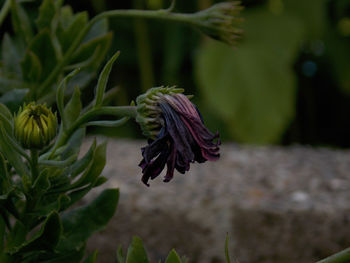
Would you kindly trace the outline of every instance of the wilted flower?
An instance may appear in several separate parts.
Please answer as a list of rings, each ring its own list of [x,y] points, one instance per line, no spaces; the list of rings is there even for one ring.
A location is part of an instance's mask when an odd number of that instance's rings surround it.
[[[230,45],[235,45],[237,40],[242,33],[240,26],[242,19],[239,15],[240,11],[244,8],[240,4],[240,2],[222,2],[214,5],[207,9],[198,12],[192,15],[190,20],[192,24],[198,26],[201,31],[214,39],[222,41]]]
[[[183,174],[190,169],[190,163],[197,162],[202,163],[208,160],[213,161],[219,159],[219,146],[220,142],[218,133],[213,134],[204,126],[202,118],[196,106],[184,95],[180,93],[181,89],[159,87],[151,89],[145,94],[137,98],[138,115],[137,120],[141,125],[144,134],[147,134],[150,138],[147,146],[142,148],[143,159],[139,165],[142,169],[143,174],[142,181],[149,187],[148,180],[156,178],[167,164],[167,172],[163,182],[168,182],[173,178],[173,174],[175,169]]]
[[[57,128],[57,119],[56,114],[53,114],[52,111],[42,104],[36,105],[33,102],[20,108],[15,118],[15,126],[14,124],[15,132],[15,136],[25,149],[40,149],[49,144],[52,139],[56,136]]]

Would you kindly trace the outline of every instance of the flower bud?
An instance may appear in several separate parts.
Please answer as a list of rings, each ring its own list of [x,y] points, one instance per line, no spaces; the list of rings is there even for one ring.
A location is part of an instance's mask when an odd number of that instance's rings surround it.
[[[156,87],[149,89],[146,93],[141,95],[137,97],[136,101],[137,107],[137,112],[136,121],[140,126],[143,133],[146,137],[153,139],[158,135],[161,128],[163,124],[163,120],[161,117],[161,110],[159,106],[159,102],[164,95],[170,95],[178,93],[182,93],[184,90],[179,88],[171,87],[166,87],[160,86],[162,87]]]
[[[55,114],[43,104],[37,105],[33,102],[25,106],[21,107],[15,117],[14,123],[15,123],[14,127],[15,135],[16,139],[20,142],[23,147],[27,149],[40,149],[49,144],[52,139],[56,136],[57,130],[57,117],[55,112]]]
[[[217,40],[222,41],[230,45],[235,45],[238,38],[239,39],[242,32],[240,25],[242,21],[242,17],[239,17],[240,12],[243,8],[240,4],[240,2],[235,1],[233,2],[226,2],[218,3],[205,10],[197,12],[191,16],[191,20],[192,24],[197,26],[202,32],[213,38]]]
[[[195,105],[190,101],[188,97],[181,93],[184,91],[181,89],[159,87],[150,89],[146,94],[142,95],[137,98],[137,115],[136,120],[140,124],[144,134],[150,138],[147,145],[141,149],[143,158],[139,165],[142,169],[142,182],[149,186],[148,181],[157,177],[167,165],[167,171],[163,182],[168,182],[172,179],[175,170],[183,174],[190,169],[190,163],[196,162],[201,163],[208,161],[214,161],[220,158],[219,148],[220,142],[218,133],[212,134],[204,124],[201,114]]]

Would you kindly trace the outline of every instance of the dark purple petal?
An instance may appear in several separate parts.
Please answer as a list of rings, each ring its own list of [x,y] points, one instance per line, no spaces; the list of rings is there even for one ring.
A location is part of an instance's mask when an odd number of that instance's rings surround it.
[[[161,117],[164,119],[163,127],[155,140],[149,142],[147,146],[142,148],[143,159],[139,165],[142,169],[143,176],[142,181],[149,186],[148,181],[157,177],[167,164],[167,171],[163,182],[169,182],[173,177],[175,168],[179,173],[184,173],[190,169],[190,163],[197,162],[202,163],[208,160],[214,161],[220,157],[219,150],[220,141],[218,133],[214,134],[209,131],[205,126],[201,115],[197,108],[189,101],[187,97],[181,94],[176,94],[172,95],[165,95],[159,105],[162,113]]]

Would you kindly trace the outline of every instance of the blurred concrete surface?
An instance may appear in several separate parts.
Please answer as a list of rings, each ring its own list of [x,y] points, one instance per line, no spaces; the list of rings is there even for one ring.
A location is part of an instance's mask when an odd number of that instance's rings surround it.
[[[122,245],[125,251],[133,235],[142,237],[152,263],[165,258],[171,248],[175,248],[180,255],[186,255],[190,263],[211,263],[224,262],[224,244],[226,233],[230,235],[230,254],[240,263],[308,263],[313,262],[350,245],[350,151],[299,146],[283,147],[270,146],[266,147],[242,146],[228,143],[221,146],[221,159],[215,163],[194,164],[186,175],[176,173],[174,179],[169,183],[162,183],[162,175],[151,182],[149,188],[141,183],[141,169],[137,166],[141,159],[140,148],[146,141],[113,140],[109,138],[107,161],[103,174],[109,178],[108,182],[91,193],[86,200],[93,198],[103,188],[119,187],[121,195],[117,212],[105,230],[93,236],[88,243],[88,250],[99,248],[99,262],[113,262],[117,245]],[[85,143],[85,149],[91,143],[91,139]]]

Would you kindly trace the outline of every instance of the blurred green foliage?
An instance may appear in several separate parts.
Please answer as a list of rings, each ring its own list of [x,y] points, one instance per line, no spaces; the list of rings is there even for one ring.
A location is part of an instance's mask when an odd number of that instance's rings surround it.
[[[116,101],[131,99],[147,85],[142,85],[145,81],[154,85],[176,85],[186,89],[187,93],[196,95],[194,100],[199,106],[209,127],[213,130],[218,128],[224,139],[256,144],[275,143],[285,144],[298,143],[337,146],[350,146],[349,131],[347,117],[350,113],[350,73],[350,0],[310,0],[306,1],[284,0],[247,0],[241,2],[245,6],[243,27],[245,32],[237,48],[231,48],[215,41],[209,40],[181,25],[162,25],[149,21],[143,22],[141,33],[135,24],[119,19],[110,19],[110,28],[119,32],[111,45],[121,50],[119,73],[115,75],[114,81],[120,85],[120,94]],[[153,9],[167,6],[170,1],[160,0],[135,1],[131,3],[117,3],[113,1],[91,1],[91,13],[97,12],[99,6],[107,9],[139,7]],[[189,1],[179,0],[175,9],[187,12],[206,7],[218,1],[206,0]],[[143,72],[150,72],[154,76],[142,77]],[[115,134],[114,130],[108,130],[109,135]],[[148,61],[139,62],[146,57]],[[79,9],[78,2],[75,7]]]
[[[106,90],[114,90],[108,101],[113,104],[125,104],[136,97],[139,93],[152,86],[175,85],[185,89],[188,94],[196,94],[194,100],[200,107],[205,119],[211,130],[219,129],[223,139],[255,144],[274,143],[286,144],[297,143],[350,147],[350,126],[347,119],[350,113],[350,20],[350,0],[310,0],[306,1],[284,0],[243,0],[244,34],[237,48],[233,49],[215,41],[209,40],[185,26],[155,21],[136,20],[112,18],[102,24],[90,33],[99,40],[93,41],[88,37],[84,46],[71,64],[88,63],[93,55],[102,59],[105,52],[110,56],[114,50],[121,50],[118,69],[113,69],[110,83]],[[126,1],[96,0],[65,1],[72,5],[75,12],[82,11],[74,19],[76,25],[68,32],[68,26],[73,20],[67,18],[61,27],[60,31],[73,34],[79,29],[79,23],[85,23],[87,16],[91,17],[105,10],[135,8],[153,9],[166,8],[171,2],[166,0],[140,0]],[[0,84],[5,95],[0,100],[4,103],[12,103],[14,97],[19,99],[26,95],[20,78],[0,79]],[[20,68],[18,54],[23,54],[18,49],[18,43],[5,34],[3,38],[2,50],[6,63],[11,63],[13,72],[18,72]],[[83,95],[83,101],[89,101],[93,96],[92,73],[102,64],[98,59],[90,65],[94,70],[85,69],[85,74],[78,75],[76,81],[86,86]],[[197,0],[191,1],[177,0],[175,11],[190,12],[205,8],[221,0]],[[128,124],[127,128],[117,130],[112,128],[91,128],[89,132],[97,132],[115,136],[137,136],[136,125]],[[26,82],[32,82],[46,74],[50,65],[42,71],[30,71],[23,76]],[[32,52],[28,53],[22,64],[39,62],[33,55],[39,47],[33,45]],[[32,33],[24,26],[17,29],[23,31],[24,38],[30,38]],[[103,41],[105,45],[92,54],[97,44],[93,46],[96,41]],[[37,21],[37,28],[43,27],[46,18]],[[6,95],[9,83],[17,89]],[[68,9],[63,9],[67,16],[72,12]],[[59,40],[64,47],[63,33]],[[51,52],[49,47],[44,52]]]

